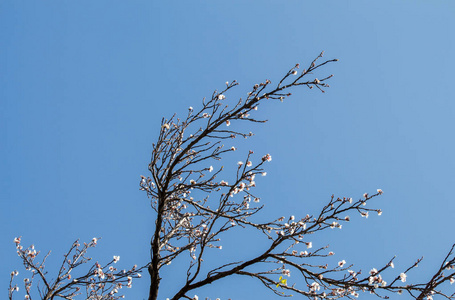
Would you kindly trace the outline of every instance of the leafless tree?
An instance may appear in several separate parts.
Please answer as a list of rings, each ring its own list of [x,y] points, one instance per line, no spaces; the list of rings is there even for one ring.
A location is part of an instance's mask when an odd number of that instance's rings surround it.
[[[329,87],[326,81],[333,76],[315,77],[322,67],[337,60],[322,61],[322,53],[301,72],[298,65],[289,70],[275,85],[269,80],[253,86],[245,98],[232,102],[227,97],[231,89],[237,86],[237,82],[226,83],[226,87],[221,91],[215,91],[209,99],[204,99],[201,108],[195,111],[191,106],[185,118],[180,119],[175,116],[167,120],[163,118],[158,139],[153,148],[148,177],[142,176],[140,187],[150,198],[156,216],[154,232],[151,242],[150,261],[143,267],[119,271],[113,265],[120,259],[116,255],[108,264],[91,263],[86,251],[97,244],[98,238],[81,246],[78,240],[70,247],[54,280],[48,277],[44,264],[49,253],[39,262],[33,245],[26,249],[22,248],[20,238],[15,239],[17,252],[26,269],[31,271],[31,278],[24,280],[26,299],[32,299],[32,282],[37,282],[38,297],[42,299],[74,299],[85,290],[85,299],[117,299],[121,297],[119,289],[124,286],[130,287],[133,278],[140,277],[140,271],[146,267],[150,275],[149,300],[157,300],[161,279],[160,271],[178,257],[189,257],[184,284],[175,287],[174,294],[169,299],[198,299],[199,288],[233,275],[241,275],[257,280],[276,295],[285,297],[298,294],[311,299],[354,299],[366,292],[385,299],[394,294],[408,293],[414,299],[431,299],[436,295],[446,299],[455,299],[455,293],[448,292],[450,285],[455,282],[455,256],[452,247],[434,274],[424,283],[409,283],[408,275],[423,259],[418,260],[407,269],[388,275],[383,271],[394,268],[394,257],[381,267],[364,273],[342,260],[332,265],[328,263],[326,258],[335,254],[327,246],[315,249],[312,242],[324,230],[341,229],[344,222],[350,222],[349,214],[358,214],[366,218],[372,213],[380,215],[383,211],[367,206],[371,201],[383,193],[381,189],[372,194],[364,194],[357,199],[332,196],[316,215],[280,217],[264,222],[258,216],[263,207],[254,191],[257,177],[266,175],[265,166],[273,157],[269,154],[256,155],[252,150],[246,153],[243,161],[237,163],[230,178],[220,161],[234,151],[235,147],[224,146],[223,142],[237,137],[250,138],[253,134],[247,128],[233,125],[242,121],[258,123],[266,122],[254,117],[255,112],[262,103],[277,100],[282,101],[291,95],[290,90],[301,86],[322,91]],[[204,259],[210,249],[221,249],[220,238],[233,228],[251,231],[269,241],[265,249],[257,249],[258,255],[240,257],[238,261],[209,266]],[[9,300],[19,288],[13,281],[18,271],[13,271],[9,287]],[[91,266],[76,277],[74,270],[82,265]],[[298,274],[294,285],[287,284],[287,276]]]
[[[385,298],[388,294],[408,292],[414,299],[431,299],[433,295],[440,295],[448,299],[454,299],[454,295],[440,290],[441,284],[454,282],[455,259],[451,250],[433,277],[426,283],[406,284],[407,274],[420,263],[420,259],[406,270],[386,279],[382,272],[394,267],[393,258],[381,268],[363,274],[343,260],[332,266],[321,262],[321,258],[334,255],[327,247],[313,249],[311,240],[316,238],[319,232],[332,228],[341,228],[343,223],[351,221],[347,213],[358,213],[366,218],[372,213],[382,214],[381,210],[368,208],[367,203],[383,193],[379,188],[375,194],[365,194],[359,199],[332,197],[317,215],[282,217],[265,222],[256,221],[256,216],[263,208],[254,192],[255,178],[265,174],[264,165],[273,158],[268,153],[257,157],[252,150],[246,153],[244,162],[238,162],[233,179],[226,182],[223,167],[214,168],[211,164],[222,159],[237,148],[224,146],[223,142],[236,137],[250,138],[252,134],[245,125],[242,130],[230,129],[231,124],[242,121],[261,123],[266,121],[254,118],[254,113],[264,101],[282,100],[291,95],[289,91],[293,88],[301,86],[322,91],[328,87],[327,82],[333,75],[315,78],[315,72],[336,59],[321,62],[322,53],[300,72],[298,65],[289,70],[275,85],[269,80],[254,86],[244,99],[233,102],[228,100],[229,91],[237,86],[237,82],[226,82],[226,87],[221,91],[215,91],[209,99],[204,99],[199,111],[189,107],[187,116],[182,119],[175,117],[162,120],[158,140],[154,145],[149,167],[150,177],[142,176],[140,186],[151,199],[151,205],[156,213],[154,234],[151,240],[151,261],[148,267],[150,282],[149,300],[157,300],[161,279],[159,271],[183,253],[189,253],[189,263],[185,282],[170,299],[198,299],[195,290],[232,275],[242,275],[259,280],[265,286],[278,296],[302,295],[312,299],[333,299],[344,298],[353,299],[366,292]],[[250,228],[269,240],[269,245],[256,256],[239,258],[239,261],[218,265],[205,266],[203,258],[209,248],[221,248],[220,236],[235,227]],[[292,272],[301,275],[301,284],[288,285],[286,278]]]

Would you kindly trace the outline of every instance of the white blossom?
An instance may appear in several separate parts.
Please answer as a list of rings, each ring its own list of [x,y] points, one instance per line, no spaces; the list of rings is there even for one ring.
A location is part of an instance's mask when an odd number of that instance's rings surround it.
[[[320,290],[320,286],[319,283],[315,282],[313,282],[310,286],[310,290],[312,291],[316,291]]]
[[[262,161],[264,161],[265,163],[265,161],[269,162],[273,159],[272,158],[270,154],[266,154],[266,155],[262,157]]]

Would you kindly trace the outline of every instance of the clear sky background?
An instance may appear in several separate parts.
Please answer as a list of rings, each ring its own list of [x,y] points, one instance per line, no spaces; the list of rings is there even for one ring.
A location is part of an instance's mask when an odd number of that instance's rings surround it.
[[[95,236],[104,238],[92,254],[95,260],[104,261],[120,254],[122,267],[145,264],[149,258],[149,244],[153,227],[153,212],[145,194],[139,190],[140,175],[146,175],[152,143],[157,139],[161,118],[185,113],[188,106],[198,107],[202,98],[223,87],[225,81],[239,80],[240,84],[227,100],[233,101],[247,93],[253,84],[269,79],[276,82],[295,63],[307,64],[324,49],[326,58],[339,58],[339,62],[325,67],[320,74],[334,76],[326,93],[300,88],[284,103],[268,103],[260,108],[258,116],[269,119],[267,124],[254,128],[255,137],[247,141],[236,141],[241,149],[272,154],[273,160],[268,166],[268,175],[258,180],[257,191],[266,207],[264,217],[315,214],[333,195],[360,198],[363,193],[382,188],[385,193],[371,205],[384,210],[383,216],[355,217],[342,230],[313,238],[314,247],[330,244],[336,261],[343,259],[365,271],[383,264],[396,254],[395,272],[401,272],[422,255],[426,258],[408,277],[409,281],[427,280],[455,240],[454,228],[455,200],[454,118],[455,114],[455,1],[300,1],[65,1],[39,1],[5,0],[0,2],[0,294],[6,299],[9,273],[16,268],[25,275],[12,243],[15,236],[23,236],[23,245],[33,244],[44,252],[52,250],[49,267],[58,262],[75,238],[88,241]],[[196,292],[201,298],[276,299],[274,295],[256,282],[242,278],[232,278]],[[223,244],[222,254],[237,260],[251,257],[257,250],[247,244],[248,238],[236,235],[234,243]],[[160,299],[171,296],[178,285],[176,277],[186,270],[185,265],[174,264],[164,271]],[[149,279],[144,275],[127,294],[127,299],[146,299]],[[299,283],[299,277],[294,272],[289,280]],[[233,164],[239,159],[235,156],[224,164]],[[371,299],[370,295],[361,295],[361,299]]]

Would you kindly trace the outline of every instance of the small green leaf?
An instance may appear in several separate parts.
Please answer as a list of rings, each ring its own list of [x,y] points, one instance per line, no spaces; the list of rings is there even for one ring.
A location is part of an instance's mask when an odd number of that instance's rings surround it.
[[[280,286],[280,284],[287,285],[287,279],[284,279],[281,275],[279,278],[279,283],[275,286],[278,287]]]

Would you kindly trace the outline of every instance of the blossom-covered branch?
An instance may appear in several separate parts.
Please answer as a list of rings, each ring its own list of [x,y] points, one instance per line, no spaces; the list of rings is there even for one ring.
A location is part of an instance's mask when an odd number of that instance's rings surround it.
[[[249,152],[244,163],[239,161],[235,179],[230,183],[226,180],[219,180],[223,167],[216,169],[209,163],[222,159],[227,152],[236,151],[235,147],[225,148],[221,141],[238,137],[249,138],[253,133],[229,128],[233,122],[247,121],[261,124],[266,121],[255,119],[252,114],[262,102],[274,99],[282,100],[290,95],[289,89],[301,85],[322,90],[329,86],[325,83],[332,75],[319,79],[304,80],[310,75],[324,65],[337,60],[331,60],[318,63],[323,53],[299,74],[297,65],[286,73],[276,86],[271,88],[272,84],[270,80],[254,85],[245,99],[240,99],[231,106],[227,104],[226,95],[238,82],[226,83],[226,88],[220,92],[215,91],[209,100],[204,99],[200,110],[196,111],[190,106],[186,118],[182,120],[175,116],[168,120],[162,119],[160,134],[153,150],[149,169],[152,177],[142,177],[141,189],[145,190],[152,199],[152,206],[156,213],[156,225],[151,244],[151,262],[149,266],[149,272],[151,276],[150,299],[157,299],[160,278],[159,271],[162,266],[168,264],[181,253],[188,251],[195,262],[191,264],[188,274],[188,282],[194,281],[201,271],[201,258],[206,248],[220,247],[215,244],[220,234],[236,225],[252,226],[247,219],[261,210],[262,206],[250,207],[250,200],[258,202],[260,198],[253,196],[252,189],[255,185],[254,179],[257,174],[263,174],[262,165],[271,159],[270,155],[264,155],[260,161],[253,166],[251,159],[253,152]],[[230,199],[235,195],[240,193],[244,196],[241,201]],[[266,223],[261,227],[253,226],[265,232],[267,228]],[[209,196],[213,198],[217,197],[216,203],[209,202]],[[198,194],[196,198],[192,196]]]
[[[60,267],[55,278],[48,275],[45,267],[45,263],[51,252],[49,252],[40,260],[38,260],[39,251],[35,249],[34,244],[25,249],[21,244],[21,237],[17,237],[14,241],[18,255],[21,259],[25,269],[31,273],[29,277],[24,278],[25,299],[39,298],[44,300],[51,299],[75,299],[80,295],[85,294],[85,299],[100,299],[111,300],[125,298],[118,291],[123,287],[131,288],[133,278],[140,278],[142,269],[135,266],[128,270],[121,270],[116,268],[115,264],[120,260],[120,256],[113,256],[112,260],[103,265],[97,262],[91,263],[92,258],[87,256],[87,251],[97,245],[99,238],[93,238],[91,242],[81,244],[78,240],[73,243],[68,251],[65,255]],[[17,284],[13,285],[13,281],[14,277],[19,275],[18,271],[11,272],[11,279],[9,289],[9,300],[13,300],[13,294],[18,292],[20,288]],[[36,290],[32,291],[32,285],[36,285]],[[80,267],[86,265],[85,271]]]
[[[435,289],[446,281],[452,283],[454,274],[443,275],[442,269],[426,284],[405,284],[408,272],[414,268],[416,264],[386,281],[383,277],[384,270],[394,267],[393,259],[378,269],[373,268],[367,275],[342,260],[332,266],[325,262],[324,258],[335,254],[326,247],[313,249],[313,241],[322,230],[341,229],[344,223],[350,221],[349,214],[359,214],[367,219],[370,213],[382,214],[382,210],[366,207],[369,201],[383,193],[379,188],[375,194],[367,194],[355,201],[349,197],[337,198],[333,196],[317,215],[278,217],[269,221],[258,221],[257,215],[263,208],[254,190],[258,176],[266,176],[265,165],[272,160],[272,155],[264,153],[258,156],[251,150],[244,155],[244,160],[223,165],[219,162],[237,148],[223,144],[237,137],[250,138],[253,134],[245,124],[235,124],[243,121],[262,123],[267,121],[258,119],[254,115],[261,104],[273,100],[282,100],[291,95],[290,89],[301,86],[322,91],[329,86],[326,82],[332,75],[316,78],[314,73],[327,64],[338,60],[334,59],[320,62],[323,52],[305,68],[299,72],[300,65],[291,68],[274,86],[270,80],[254,85],[244,100],[228,101],[229,92],[239,83],[227,82],[223,91],[215,91],[209,99],[204,99],[199,110],[189,107],[186,117],[182,119],[175,117],[162,120],[158,140],[154,145],[149,167],[150,177],[142,176],[140,186],[151,199],[151,206],[156,213],[154,234],[151,240],[151,259],[148,269],[151,278],[149,300],[157,300],[161,277],[160,270],[182,254],[189,254],[189,262],[185,282],[170,299],[199,299],[190,295],[194,290],[229,276],[236,275],[247,276],[258,280],[277,295],[284,296],[298,294],[314,299],[357,298],[361,292],[368,292],[387,299],[387,293],[400,293],[406,291],[419,300],[437,293],[453,300],[453,296]],[[223,234],[234,228],[249,228],[269,241],[269,245],[255,256],[216,266],[205,266],[203,257],[209,249],[221,249],[220,239]],[[301,280],[292,285],[288,285],[287,278],[292,272],[301,275]],[[451,251],[444,262],[444,268],[452,268],[454,264]],[[232,170],[232,175],[226,175],[226,170]]]

